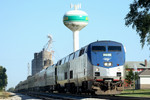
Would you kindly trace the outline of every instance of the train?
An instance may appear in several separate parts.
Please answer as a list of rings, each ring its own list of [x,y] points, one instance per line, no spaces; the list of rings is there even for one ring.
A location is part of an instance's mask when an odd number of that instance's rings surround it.
[[[54,64],[39,72],[34,75],[29,77],[24,81],[20,82],[15,88],[16,93],[17,92],[28,92],[32,91],[47,92],[52,92],[56,91],[60,93],[88,93],[102,95],[100,94],[105,95],[120,94],[124,89],[124,74],[125,54],[126,50],[122,43],[121,43],[114,41],[106,40],[104,41],[99,41],[93,42],[61,59]]]

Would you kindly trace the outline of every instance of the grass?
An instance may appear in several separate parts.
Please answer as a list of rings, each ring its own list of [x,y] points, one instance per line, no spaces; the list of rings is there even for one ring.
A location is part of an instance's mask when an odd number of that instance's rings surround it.
[[[119,95],[116,96],[122,96],[135,97],[150,97],[150,89],[143,89],[139,90],[130,89],[126,90],[125,90]]]
[[[2,99],[7,98],[11,96],[10,93],[4,91],[0,91],[0,99]]]

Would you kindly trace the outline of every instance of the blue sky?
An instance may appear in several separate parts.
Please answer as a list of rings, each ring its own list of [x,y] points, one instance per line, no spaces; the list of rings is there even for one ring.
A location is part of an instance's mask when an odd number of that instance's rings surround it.
[[[73,51],[73,43],[72,32],[68,28],[64,26],[63,21],[63,15],[70,10],[70,3],[77,4],[81,2],[82,6],[81,10],[85,11],[89,16],[89,24],[85,28],[81,30],[79,35],[80,43],[80,48],[88,44],[97,40],[111,40],[120,42],[125,45],[127,50],[126,57],[126,61],[144,61],[144,59],[150,60],[149,55],[150,55],[148,46],[146,45],[142,50],[139,37],[135,30],[130,27],[126,27],[124,23],[126,23],[124,19],[129,10],[129,4],[134,0],[74,0],[0,0],[0,60],[0,65],[4,66],[7,70],[8,80],[8,88],[13,87],[20,81],[26,79],[28,71],[27,66],[29,62],[31,64],[35,52],[40,52],[45,44],[46,44],[48,40],[46,36],[50,33],[53,37],[53,46],[55,61],[59,60]]]

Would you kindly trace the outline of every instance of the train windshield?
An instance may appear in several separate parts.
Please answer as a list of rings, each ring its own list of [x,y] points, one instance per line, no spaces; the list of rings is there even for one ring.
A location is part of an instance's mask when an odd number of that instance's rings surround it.
[[[104,46],[92,46],[92,51],[106,51],[106,47]]]
[[[121,51],[121,46],[108,46],[108,51]]]
[[[88,53],[87,53],[91,61],[91,63],[92,65],[102,67],[107,68],[111,67],[110,68],[124,65],[125,59],[125,54],[123,46],[121,43],[110,41],[97,41],[99,42],[95,42],[91,44],[88,48],[89,52],[88,50]]]

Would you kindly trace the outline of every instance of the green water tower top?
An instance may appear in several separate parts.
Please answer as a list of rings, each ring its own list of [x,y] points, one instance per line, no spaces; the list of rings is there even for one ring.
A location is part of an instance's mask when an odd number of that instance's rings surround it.
[[[80,6],[81,8],[81,5],[74,5],[74,10],[73,10],[66,12],[63,18],[63,21],[66,27],[67,27],[71,30],[74,31],[78,30],[79,31],[87,25],[89,20],[87,13],[83,11],[79,10],[78,10]]]
[[[88,17],[87,13],[83,11],[77,9],[81,8],[81,3],[80,5],[71,5],[71,8],[74,6],[74,10],[69,11],[66,13],[65,14],[63,18],[64,25],[70,29],[72,32],[73,30],[73,45],[74,51],[77,51],[79,48],[79,31],[86,26],[87,26],[89,20]]]

